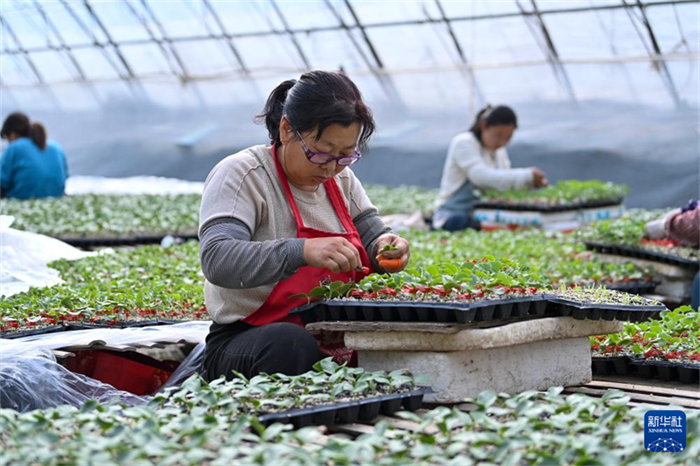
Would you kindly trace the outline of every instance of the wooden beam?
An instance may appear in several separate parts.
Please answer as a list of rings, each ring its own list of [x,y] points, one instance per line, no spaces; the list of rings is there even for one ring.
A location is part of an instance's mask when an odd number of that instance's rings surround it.
[[[593,380],[583,386],[595,389],[603,388],[618,389],[626,392],[628,391],[639,392],[649,394],[662,395],[669,395],[679,397],[687,397],[696,400],[700,400],[700,391],[691,391],[679,389],[658,387],[657,386],[633,384],[605,381],[597,381]]]
[[[700,401],[691,400],[683,398],[640,394],[625,392],[626,396],[635,401],[648,402],[656,404],[673,404],[688,408],[700,410]],[[580,393],[596,397],[601,397],[606,394],[609,390],[604,390],[581,387],[569,387],[564,390],[564,393]]]

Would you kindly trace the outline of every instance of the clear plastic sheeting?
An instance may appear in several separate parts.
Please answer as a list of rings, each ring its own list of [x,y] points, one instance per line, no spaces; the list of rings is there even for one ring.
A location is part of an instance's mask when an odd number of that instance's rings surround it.
[[[73,176],[67,179],[66,188],[66,194],[71,195],[96,194],[129,195],[141,195],[145,194],[158,195],[191,194],[202,194],[204,183],[188,181],[178,179],[152,176],[140,176],[121,178],[115,178],[96,176]]]
[[[46,348],[36,348],[31,351],[18,355],[9,355],[2,354],[0,366],[0,408],[7,408],[22,412],[56,407],[62,405],[82,406],[87,400],[95,399],[102,404],[117,399],[127,405],[134,406],[146,403],[149,398],[137,396],[127,392],[120,391],[109,385],[82,375],[71,372],[58,363],[51,351]]]
[[[10,216],[0,216],[0,261],[2,265],[0,269],[0,296],[8,296],[27,291],[32,287],[38,288],[56,285],[62,282],[57,270],[49,268],[47,264],[60,259],[73,260],[81,259],[96,254],[82,251],[54,238],[34,233],[16,230],[11,228],[14,218]]]
[[[169,388],[178,386],[194,374],[200,371],[203,366],[204,357],[205,343],[199,343],[180,364],[177,369],[163,386],[158,389],[158,392],[162,392]]]
[[[131,406],[146,403],[149,398],[118,390],[110,385],[80,374],[73,373],[57,362],[52,350],[63,349],[108,349],[112,347],[146,346],[154,342],[186,342],[197,344],[159,391],[178,385],[200,369],[204,353],[204,341],[211,322],[205,321],[137,328],[117,329],[99,329],[68,331],[37,335],[14,339],[0,339],[0,408],[8,408],[23,412],[65,405],[79,406],[91,399],[106,403],[117,398],[123,403]]]

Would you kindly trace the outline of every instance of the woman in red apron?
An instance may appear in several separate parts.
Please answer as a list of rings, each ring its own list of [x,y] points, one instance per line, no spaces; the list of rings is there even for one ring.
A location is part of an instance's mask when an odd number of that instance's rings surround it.
[[[374,130],[374,121],[357,88],[345,74],[315,71],[303,75],[299,81],[286,81],[276,88],[269,98],[263,115],[272,143],[272,147],[256,146],[229,157],[216,166],[205,182],[200,223],[202,269],[206,278],[205,299],[213,321],[205,353],[205,378],[212,380],[222,375],[231,378],[235,371],[249,377],[260,372],[298,374],[310,370],[315,362],[329,355],[340,361],[349,361],[350,353],[343,345],[341,334],[310,335],[297,317],[288,315],[290,310],[305,303],[304,298],[290,298],[295,294],[306,293],[323,282],[361,280],[369,270],[383,272],[374,261],[375,252],[387,244],[397,248],[385,254],[390,258],[401,258],[405,267],[410,256],[408,243],[385,226],[352,172],[345,169],[361,159],[359,148],[364,146]]]

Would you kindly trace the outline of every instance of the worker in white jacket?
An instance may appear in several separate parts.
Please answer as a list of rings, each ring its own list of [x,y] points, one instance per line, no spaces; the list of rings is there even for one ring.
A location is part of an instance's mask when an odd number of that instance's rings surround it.
[[[473,125],[469,130],[454,137],[449,147],[441,181],[440,191],[432,224],[433,228],[457,231],[469,228],[479,229],[479,224],[473,220],[473,211],[478,199],[473,189],[495,189],[502,191],[513,189],[532,189],[546,186],[548,182],[544,172],[535,167],[523,168],[511,168],[511,164],[505,147],[509,142],[517,126],[517,118],[513,110],[507,106],[487,107],[479,112]]]

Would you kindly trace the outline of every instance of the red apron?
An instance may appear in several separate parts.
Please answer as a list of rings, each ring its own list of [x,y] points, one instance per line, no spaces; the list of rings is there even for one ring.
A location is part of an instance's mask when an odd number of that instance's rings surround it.
[[[242,321],[257,326],[278,322],[287,322],[303,325],[300,318],[296,315],[289,316],[289,310],[306,304],[305,298],[289,298],[294,294],[310,292],[314,288],[327,281],[359,281],[366,275],[361,272],[355,271],[340,273],[334,273],[327,269],[308,266],[303,266],[291,277],[281,281],[275,286],[263,305]],[[275,146],[272,147],[272,154],[286,197],[295,219],[297,230],[297,238],[316,238],[343,237],[359,250],[362,265],[373,271],[373,267],[349,213],[342,195],[334,178],[327,180],[324,185],[333,207],[346,233],[335,233],[318,230],[305,226],[287,179],[278,159]],[[322,332],[314,336],[318,340],[321,351],[342,363],[350,360],[352,352],[345,347],[342,332]]]

